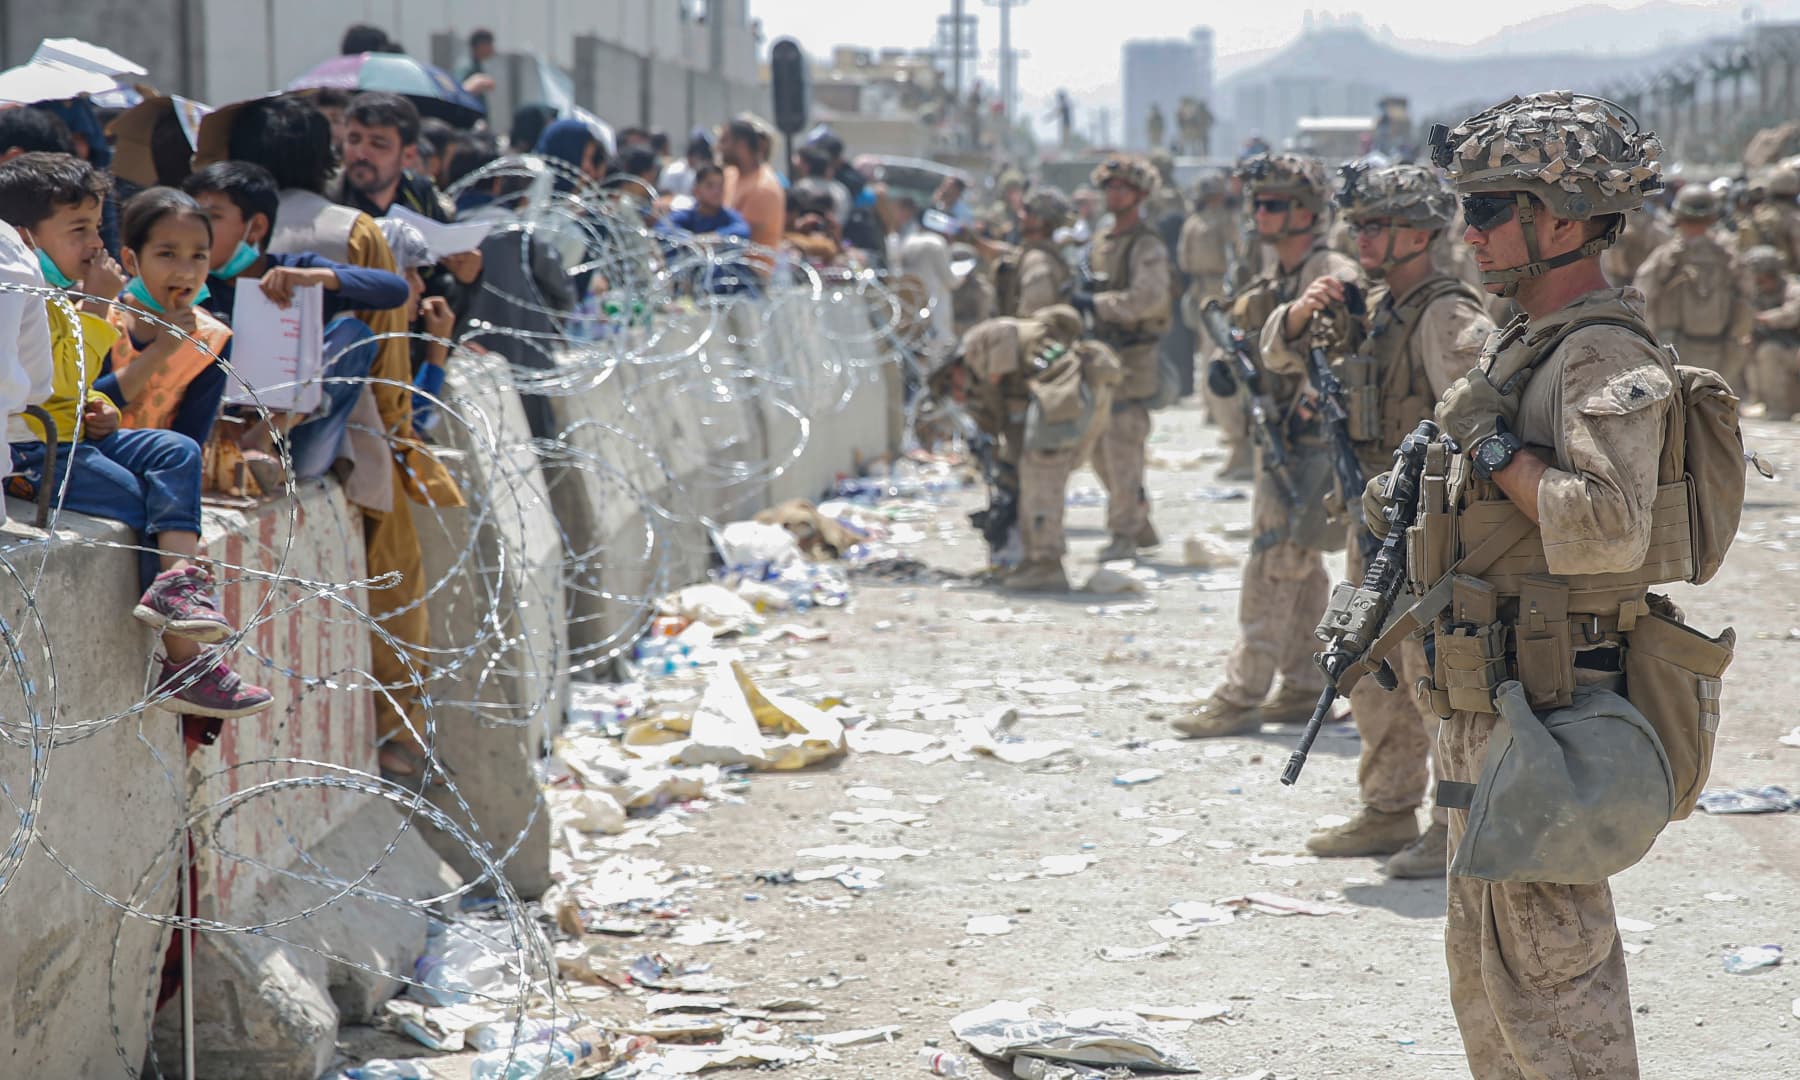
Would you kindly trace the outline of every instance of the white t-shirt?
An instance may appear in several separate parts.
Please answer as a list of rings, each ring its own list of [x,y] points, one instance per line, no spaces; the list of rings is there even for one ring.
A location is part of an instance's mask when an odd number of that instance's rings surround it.
[[[19,418],[25,406],[46,401],[53,391],[53,358],[44,298],[38,295],[8,290],[0,291],[0,408],[6,413],[8,442],[32,442],[40,438]],[[15,228],[0,221],[0,282],[39,287],[47,286],[34,251],[26,245]],[[0,472],[10,472],[10,459]]]

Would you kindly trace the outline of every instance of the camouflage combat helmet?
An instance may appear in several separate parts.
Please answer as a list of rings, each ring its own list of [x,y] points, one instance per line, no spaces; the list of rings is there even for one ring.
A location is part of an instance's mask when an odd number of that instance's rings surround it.
[[[1263,153],[1246,158],[1239,166],[1238,172],[1252,198],[1283,197],[1297,201],[1304,207],[1318,213],[1323,211],[1329,188],[1323,162],[1319,158],[1293,153]]]
[[[1772,198],[1790,200],[1800,196],[1800,161],[1793,159],[1787,159],[1768,169],[1765,185],[1767,195]]]
[[[1073,217],[1073,206],[1069,199],[1058,189],[1051,187],[1036,187],[1026,199],[1023,206],[1025,213],[1043,222],[1052,230],[1063,227]]]
[[[1385,220],[1395,227],[1385,230],[1386,251],[1379,265],[1369,270],[1372,276],[1379,278],[1392,268],[1429,253],[1429,245],[1401,258],[1393,254],[1398,227],[1433,232],[1447,228],[1456,217],[1457,203],[1454,191],[1437,171],[1427,166],[1406,164],[1375,168],[1353,162],[1340,168],[1341,186],[1334,200],[1349,223]]]
[[[1715,219],[1720,216],[1720,207],[1718,197],[1707,186],[1690,182],[1681,188],[1673,203],[1673,213],[1676,218],[1691,221],[1705,221]]]
[[[1003,193],[1012,188],[1025,188],[1028,182],[1024,174],[1016,168],[1008,167],[1001,173],[996,182],[996,190]]]
[[[1230,192],[1228,175],[1220,172],[1209,172],[1200,176],[1196,181],[1194,187],[1194,197],[1197,203],[1213,197],[1228,197]]]
[[[1159,148],[1151,151],[1149,158],[1150,163],[1157,171],[1160,177],[1166,182],[1172,182],[1175,165],[1174,155],[1165,149]]]
[[[1623,108],[1605,100],[1568,91],[1549,91],[1510,99],[1462,122],[1454,130],[1435,125],[1430,134],[1433,161],[1447,171],[1469,210],[1470,197],[1513,196],[1529,257],[1524,266],[1482,272],[1483,283],[1502,286],[1501,296],[1513,296],[1521,281],[1596,255],[1614,243],[1623,229],[1623,213],[1642,207],[1646,196],[1662,188],[1658,162],[1663,146]],[[1556,218],[1581,222],[1612,217],[1605,232],[1572,251],[1547,259],[1539,256],[1534,223],[1540,202]],[[1490,227],[1502,225],[1509,215],[1503,213]]]
[[[1756,245],[1745,251],[1740,258],[1741,264],[1746,271],[1755,274],[1781,275],[1785,273],[1785,264],[1779,251],[1771,245]]]
[[[1159,186],[1160,178],[1154,166],[1141,157],[1127,154],[1112,154],[1092,171],[1089,181],[1097,188],[1104,189],[1109,181],[1117,177],[1147,196],[1153,194]]]

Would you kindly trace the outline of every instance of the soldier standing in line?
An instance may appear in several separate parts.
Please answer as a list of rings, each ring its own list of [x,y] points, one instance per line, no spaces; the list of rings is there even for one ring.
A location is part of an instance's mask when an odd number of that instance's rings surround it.
[[[1163,242],[1142,216],[1143,205],[1157,188],[1158,176],[1147,162],[1130,155],[1113,155],[1094,170],[1090,180],[1103,191],[1113,222],[1111,230],[1095,240],[1090,256],[1095,278],[1077,284],[1070,303],[1093,319],[1094,336],[1116,354],[1124,375],[1113,396],[1111,420],[1093,449],[1093,465],[1108,493],[1107,523],[1110,539],[1098,556],[1103,561],[1133,558],[1138,550],[1157,546],[1160,541],[1152,525],[1145,476],[1146,443],[1151,429],[1150,403],[1160,395],[1162,377],[1156,346],[1170,322],[1170,259]]]
[[[1428,694],[1441,717],[1439,801],[1452,804],[1446,942],[1451,996],[1472,1074],[1480,1080],[1634,1080],[1639,1073],[1625,963],[1606,877],[1613,834],[1592,833],[1581,848],[1589,864],[1516,869],[1474,868],[1475,839],[1514,851],[1518,868],[1544,840],[1517,805],[1503,822],[1479,815],[1506,793],[1481,786],[1490,739],[1522,746],[1496,713],[1524,706],[1543,717],[1544,731],[1586,702],[1648,714],[1686,707],[1686,724],[1703,727],[1708,700],[1716,710],[1718,668],[1686,705],[1650,679],[1656,654],[1637,651],[1661,625],[1681,631],[1673,604],[1645,590],[1655,584],[1706,577],[1717,565],[1718,546],[1706,528],[1686,529],[1690,503],[1722,485],[1687,483],[1682,471],[1717,463],[1694,455],[1694,426],[1673,424],[1672,410],[1690,408],[1688,383],[1653,337],[1636,290],[1609,288],[1597,256],[1620,235],[1623,217],[1659,186],[1657,140],[1611,103],[1564,91],[1511,99],[1433,137],[1434,158],[1457,187],[1487,290],[1513,296],[1526,315],[1492,338],[1478,367],[1450,387],[1435,410],[1447,441],[1431,451],[1409,567],[1416,596],[1454,582],[1447,604],[1433,618],[1437,665]],[[1644,776],[1602,775],[1603,796],[1623,801]],[[1666,782],[1676,757],[1671,743],[1656,780]],[[1688,634],[1694,642],[1729,648],[1729,641]],[[1688,432],[1685,446],[1664,445],[1672,431]],[[1741,508],[1743,462],[1724,464],[1736,473]],[[1378,478],[1368,489],[1376,505],[1386,488]],[[1640,731],[1612,712],[1614,730]]]
[[[1113,389],[1121,375],[1117,359],[1103,344],[1081,339],[1081,318],[1065,304],[1039,310],[1028,318],[997,317],[975,327],[965,337],[953,366],[961,366],[968,377],[961,399],[978,426],[997,439],[996,457],[1012,469],[1017,481],[1017,525],[1023,553],[1021,564],[1001,579],[1003,587],[1023,591],[1068,591],[1069,583],[1062,561],[1066,550],[1063,525],[1067,480],[1107,423]],[[957,385],[954,378],[937,382],[937,390]]]
[[[1785,162],[1765,170],[1750,181],[1745,196],[1745,212],[1739,216],[1737,248],[1741,251],[1759,245],[1769,245],[1779,253],[1788,272],[1800,272],[1800,208],[1795,201],[1800,195],[1800,168]]]
[[[1069,200],[1056,188],[1038,187],[1023,203],[1020,224],[1021,243],[1018,248],[1002,255],[996,262],[994,276],[997,312],[1001,316],[1024,317],[1062,301],[1072,282],[1073,272],[1064,260],[1053,236],[1071,220],[1073,210]]]
[[[1716,196],[1702,184],[1690,182],[1678,194],[1674,206],[1677,235],[1651,253],[1638,270],[1634,285],[1643,294],[1648,321],[1662,343],[1674,346],[1683,363],[1718,371],[1741,397],[1746,395],[1747,358],[1742,344],[1755,319],[1732,255],[1722,244],[1715,228],[1721,213]]]
[[[1252,541],[1239,600],[1239,637],[1225,663],[1224,681],[1188,716],[1171,722],[1177,730],[1191,737],[1223,736],[1256,730],[1261,723],[1301,721],[1309,716],[1322,687],[1322,676],[1313,661],[1313,631],[1325,607],[1330,586],[1322,553],[1340,548],[1345,538],[1344,522],[1331,520],[1321,507],[1333,477],[1316,414],[1302,407],[1303,379],[1270,373],[1264,383],[1278,413],[1291,458],[1288,474],[1294,497],[1289,501],[1258,451],[1252,500]],[[1254,344],[1271,318],[1282,317],[1316,280],[1326,277],[1361,283],[1359,265],[1328,248],[1324,235],[1328,184],[1322,163],[1316,158],[1283,153],[1250,157],[1239,167],[1252,201],[1258,239],[1272,245],[1273,259],[1262,275],[1239,294],[1233,304],[1232,320]],[[1278,673],[1282,684],[1272,699],[1268,696]]]
[[[1236,216],[1228,206],[1228,179],[1220,173],[1207,173],[1196,184],[1193,212],[1182,225],[1177,251],[1177,266],[1191,281],[1182,301],[1189,326],[1200,327],[1200,313],[1206,301],[1227,296],[1227,281],[1235,261],[1238,230]],[[1221,481],[1246,482],[1252,478],[1248,420],[1240,398],[1220,396],[1202,383],[1210,419],[1218,426],[1229,457],[1217,476]],[[1211,357],[1217,346],[1202,334],[1195,343],[1199,351]]]
[[[1180,236],[1188,214],[1187,200],[1177,185],[1174,156],[1166,150],[1157,150],[1149,158],[1159,174],[1158,190],[1146,202],[1142,212],[1145,219],[1162,239],[1172,264],[1177,263]],[[1170,322],[1158,345],[1160,363],[1178,375],[1180,397],[1193,393],[1195,380],[1194,361],[1196,324],[1189,323],[1184,316],[1181,301],[1186,282],[1182,273],[1176,272],[1170,274]]]
[[[1393,450],[1432,410],[1438,398],[1453,382],[1474,367],[1493,328],[1479,293],[1432,261],[1439,234],[1458,216],[1456,194],[1432,167],[1401,164],[1376,170],[1347,166],[1337,204],[1356,241],[1360,266],[1376,284],[1369,294],[1360,350],[1333,367],[1343,388],[1349,432],[1365,475],[1372,478],[1390,465]],[[1416,816],[1429,778],[1428,759],[1439,721],[1410,689],[1429,673],[1422,641],[1404,642],[1395,665],[1402,689],[1384,693],[1371,678],[1359,681],[1350,694],[1352,713],[1362,740],[1358,776],[1363,807],[1347,823],[1315,832],[1306,843],[1309,852],[1328,857],[1391,855],[1385,868],[1390,877],[1441,877],[1446,867],[1447,811],[1434,807],[1432,826],[1421,837]],[[1279,321],[1271,318],[1262,337],[1262,357],[1270,372],[1303,376],[1311,318],[1346,299],[1342,280],[1326,277],[1315,280]],[[1360,523],[1351,522],[1347,580],[1361,582],[1365,570]]]
[[[1673,237],[1673,232],[1662,219],[1655,203],[1646,203],[1642,209],[1626,215],[1624,230],[1617,243],[1602,253],[1601,260],[1602,268],[1608,279],[1616,287],[1623,287],[1632,283],[1640,266],[1650,253]]]
[[[1755,384],[1765,405],[1764,417],[1771,420],[1788,421],[1800,410],[1800,331],[1800,278],[1786,271],[1779,253],[1772,247],[1760,244],[1743,253],[1740,262],[1751,283],[1750,303],[1756,312],[1749,338]]]

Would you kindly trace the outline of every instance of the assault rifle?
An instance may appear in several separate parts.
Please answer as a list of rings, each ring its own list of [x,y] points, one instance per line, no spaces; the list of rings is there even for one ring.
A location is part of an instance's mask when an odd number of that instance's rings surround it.
[[[994,436],[977,429],[967,436],[967,441],[988,487],[989,503],[986,508],[969,514],[970,524],[982,534],[991,552],[997,552],[1005,548],[1018,518],[1016,481],[1010,486],[1003,480],[1012,467],[997,459],[998,443]]]
[[[1307,362],[1308,376],[1319,397],[1318,409],[1330,442],[1332,466],[1347,510],[1358,531],[1358,541],[1365,564],[1374,557],[1380,543],[1367,528],[1362,509],[1362,495],[1366,480],[1348,428],[1349,413],[1344,400],[1344,388],[1331,367],[1328,351],[1333,343],[1331,319],[1321,312],[1313,316]],[[1362,314],[1361,292],[1354,284],[1345,283],[1346,302],[1350,316]]]
[[[1281,783],[1290,786],[1296,783],[1333,702],[1339,695],[1339,681],[1359,664],[1387,691],[1396,688],[1398,679],[1385,658],[1372,660],[1367,656],[1382,629],[1406,580],[1407,532],[1418,515],[1421,482],[1427,451],[1440,432],[1434,421],[1424,420],[1397,448],[1384,497],[1388,532],[1368,565],[1360,587],[1344,581],[1337,586],[1315,635],[1327,646],[1314,657],[1325,676],[1325,686],[1297,746],[1282,772]]]
[[[1262,453],[1263,466],[1275,485],[1282,503],[1292,510],[1299,500],[1289,474],[1286,443],[1278,413],[1262,384],[1262,376],[1243,332],[1232,325],[1223,307],[1215,297],[1202,306],[1202,321],[1209,335],[1231,360],[1214,360],[1208,374],[1209,387],[1220,397],[1234,397],[1240,383],[1247,392],[1253,436]]]

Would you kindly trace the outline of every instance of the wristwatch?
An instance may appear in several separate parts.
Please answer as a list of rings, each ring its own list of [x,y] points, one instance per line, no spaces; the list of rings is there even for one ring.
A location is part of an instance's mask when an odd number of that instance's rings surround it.
[[[1475,473],[1482,479],[1490,479],[1492,475],[1507,468],[1524,445],[1519,437],[1508,431],[1502,429],[1484,438],[1476,444],[1470,456]]]

